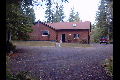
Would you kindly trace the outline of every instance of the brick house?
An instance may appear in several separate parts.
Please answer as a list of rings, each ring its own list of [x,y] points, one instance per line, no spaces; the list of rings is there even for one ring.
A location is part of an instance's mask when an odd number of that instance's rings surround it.
[[[31,28],[33,28],[33,32],[29,34],[30,36],[30,40],[34,40],[47,41],[55,41],[60,42],[58,41],[62,40],[62,42],[80,42],[89,43],[90,41],[91,24],[91,22],[87,21],[86,21],[84,22],[65,22],[49,23],[38,22]]]

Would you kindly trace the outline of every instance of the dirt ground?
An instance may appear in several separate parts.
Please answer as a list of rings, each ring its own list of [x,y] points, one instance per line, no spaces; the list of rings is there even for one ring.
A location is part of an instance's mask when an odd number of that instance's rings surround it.
[[[28,71],[30,72],[40,80],[112,80],[113,78],[107,75],[103,67],[101,66],[105,59],[110,58],[113,54],[113,45],[111,44],[106,45],[104,44],[92,44],[91,43],[92,47],[80,48],[60,47],[46,47],[28,46],[17,46],[18,52],[11,56],[11,60],[10,67],[12,72],[16,74],[17,72],[22,71]]]

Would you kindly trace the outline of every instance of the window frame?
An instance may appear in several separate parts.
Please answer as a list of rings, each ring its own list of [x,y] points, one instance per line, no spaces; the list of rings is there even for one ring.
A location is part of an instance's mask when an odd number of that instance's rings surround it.
[[[49,36],[49,31],[47,30],[42,30],[42,36]],[[47,31],[47,35],[44,34],[44,31]]]
[[[74,34],[74,39],[79,38],[80,38],[80,34]]]

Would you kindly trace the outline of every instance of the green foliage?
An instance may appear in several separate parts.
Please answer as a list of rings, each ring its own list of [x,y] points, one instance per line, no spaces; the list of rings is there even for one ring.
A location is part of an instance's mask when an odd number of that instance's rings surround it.
[[[25,71],[23,71],[19,72],[16,76],[17,80],[35,80],[31,74],[29,72]]]
[[[52,4],[50,0],[49,0],[45,2],[48,4],[47,5],[46,8],[47,8],[45,12],[46,16],[44,17],[46,18],[48,23],[53,22],[53,15]]]
[[[29,5],[25,5],[25,1],[22,1],[21,4],[21,8],[23,13],[27,16],[31,18],[31,19],[32,24],[35,20],[35,15],[34,11],[33,6]]]
[[[74,11],[74,7],[73,10],[71,7],[71,10],[68,21],[71,22],[79,22],[80,21],[79,14],[79,13]]]
[[[7,71],[6,74],[6,79],[9,80],[17,80],[15,76],[10,72]]]
[[[54,18],[53,16],[53,22],[63,22],[64,17],[65,18],[63,10],[63,5],[61,5],[59,6],[57,2],[56,9],[56,10],[54,14],[53,13]]]
[[[97,25],[96,23],[97,27],[108,27],[107,18],[106,5],[106,1],[105,0],[101,0],[101,4],[98,9],[100,11],[98,11],[96,16],[98,17],[96,17]]]
[[[6,74],[6,79],[9,80],[38,80],[36,78],[32,76],[29,72],[25,71],[22,71],[20,72],[16,75],[13,74],[9,71],[7,71]]]
[[[76,12],[75,17],[75,21],[78,22],[80,21],[79,14],[80,13]]]
[[[75,19],[74,15],[75,15],[74,9],[71,8],[71,12],[68,20],[70,21],[68,22],[74,22],[74,17]]]
[[[24,6],[24,9],[21,5],[23,4],[20,5],[12,3],[11,4],[7,3],[6,8],[6,26],[8,31],[11,32],[12,38],[13,39],[24,39],[27,34],[28,36],[28,33],[32,32],[32,30],[31,26],[33,25],[34,17],[34,13],[31,11],[33,11],[32,7],[30,10],[30,7],[27,6],[26,9]]]
[[[106,70],[109,75],[113,76],[113,58],[109,58],[111,59],[106,59],[104,65],[104,66]]]
[[[94,31],[93,35],[95,43],[96,42],[98,42],[99,37],[102,36],[108,36],[109,40],[112,40],[113,36],[113,28],[112,23],[113,25],[112,20],[113,16],[112,7],[112,2],[108,0],[101,0],[100,7],[99,5],[98,11],[96,15],[96,26],[95,24],[96,28],[93,29]]]
[[[7,48],[6,52],[7,54],[11,52],[10,51],[14,52],[16,48],[16,46],[12,44],[12,42],[7,41],[6,46],[6,50]]]
[[[60,22],[62,21],[63,23],[63,20],[65,17],[63,9],[64,8],[63,5],[60,5],[59,10]]]
[[[11,63],[10,58],[9,56],[6,56],[6,80],[16,80],[16,77],[10,72],[9,65],[10,67],[9,63]]]
[[[106,36],[107,34],[106,30],[103,26],[103,28],[99,27],[95,27],[92,31],[93,32],[91,37],[93,38],[93,42],[97,42],[95,43],[99,42],[101,36]]]
[[[55,22],[63,22],[64,16],[65,18],[63,10],[63,5],[58,5],[58,4],[57,2],[55,7],[53,7],[51,2],[47,1],[47,5],[46,8],[47,8],[45,12],[46,16],[45,14],[45,18],[48,20],[46,22],[50,23]]]

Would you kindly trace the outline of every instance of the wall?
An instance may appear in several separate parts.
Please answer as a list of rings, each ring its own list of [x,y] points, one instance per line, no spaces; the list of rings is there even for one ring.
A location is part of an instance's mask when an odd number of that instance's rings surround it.
[[[36,25],[31,28],[33,28],[33,32],[29,34],[30,36],[30,40],[56,40],[56,31],[42,24],[36,24]],[[42,36],[42,31],[44,30],[48,30],[50,34],[50,37],[46,36]]]
[[[89,30],[88,29],[84,30],[59,30],[55,31],[55,30],[48,27],[42,24],[36,24],[36,25],[31,28],[33,28],[33,32],[29,34],[30,36],[30,40],[55,40],[59,42],[61,39],[61,35],[64,34],[65,34],[66,38],[66,42],[80,42],[82,40],[86,40],[88,44],[88,40]],[[42,31],[44,30],[48,30],[50,34],[50,37],[46,36],[42,36]],[[80,38],[78,39],[74,39],[74,34],[80,34]],[[70,40],[71,41],[68,41],[68,37]],[[69,35],[70,34],[72,35]]]
[[[58,30],[57,32],[58,36],[58,39],[57,37],[58,43],[61,39],[61,35],[64,34],[65,34],[66,38],[66,42],[68,42],[68,38],[72,40],[69,42],[80,42],[82,40],[86,40],[88,44],[88,40],[89,30],[87,29],[85,30]],[[74,34],[80,34],[80,38],[78,39],[74,39]],[[70,34],[72,35],[69,35]]]

